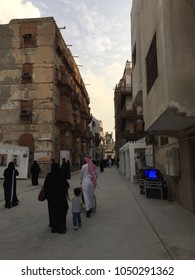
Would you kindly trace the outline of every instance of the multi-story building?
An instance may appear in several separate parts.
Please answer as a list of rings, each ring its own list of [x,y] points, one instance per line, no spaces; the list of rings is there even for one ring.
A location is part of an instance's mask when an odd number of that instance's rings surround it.
[[[93,160],[98,164],[99,162],[103,157],[104,148],[104,144],[103,139],[104,141],[103,132],[103,124],[101,120],[97,120],[96,118],[92,116],[92,120],[89,126],[92,134],[92,137],[90,147],[90,151],[89,153]]]
[[[4,25],[0,25],[0,137],[0,142],[6,144],[11,144],[25,146],[30,148],[31,161],[38,158],[42,165],[42,169],[48,170],[51,159],[60,160],[61,151],[66,151],[69,155],[73,170],[80,167],[80,154],[87,154],[89,150],[90,139],[90,130],[88,125],[91,120],[89,104],[90,100],[78,68],[70,51],[63,39],[59,29],[51,16],[47,18],[27,19],[15,19]]]
[[[145,136],[144,131],[144,125],[142,111],[141,107],[133,105],[132,98],[132,87],[131,76],[132,72],[131,63],[127,60],[122,78],[116,86],[114,94],[115,116],[115,141],[116,157],[119,158],[119,149],[129,141],[136,141],[141,138]]]
[[[103,123],[100,119],[100,159],[104,159],[105,144],[104,132],[103,127]]]
[[[104,153],[104,159],[107,159],[112,158],[110,159],[115,160],[116,156],[115,149],[115,142],[113,138],[113,133],[106,132],[105,134]]]
[[[148,134],[146,137],[146,144],[153,144],[154,154],[154,166],[160,169],[167,181],[169,192],[169,198],[177,201],[192,212],[195,212],[195,82],[194,78],[195,68],[195,6],[194,1],[188,0],[169,0],[165,1],[161,0],[133,0],[131,15],[132,43],[132,77],[133,89],[132,93],[134,106],[139,106],[143,108],[145,128]]]

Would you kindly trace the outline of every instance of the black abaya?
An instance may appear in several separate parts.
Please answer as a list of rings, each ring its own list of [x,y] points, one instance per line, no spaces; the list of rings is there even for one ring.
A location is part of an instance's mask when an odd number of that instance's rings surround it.
[[[4,189],[5,207],[8,208],[18,205],[19,201],[16,194],[16,176],[20,175],[19,174],[17,170],[16,170],[13,162],[10,162],[4,172],[4,184],[3,182]]]
[[[66,216],[68,211],[67,192],[69,185],[67,181],[61,176],[60,167],[57,163],[53,163],[52,165],[51,172],[47,175],[44,183],[46,199],[47,199],[48,203],[49,221],[51,229],[51,232],[61,233],[65,233],[66,231]]]

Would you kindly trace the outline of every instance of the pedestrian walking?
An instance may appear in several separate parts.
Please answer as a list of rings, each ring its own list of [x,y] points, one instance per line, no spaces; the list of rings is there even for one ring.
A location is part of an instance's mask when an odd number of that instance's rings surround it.
[[[103,172],[104,170],[104,160],[102,158],[100,161],[100,171]]]
[[[67,177],[67,166],[66,159],[64,158],[62,158],[62,163],[60,168],[61,170],[61,174],[64,179],[68,178]]]
[[[77,230],[81,225],[81,188],[77,187],[75,188],[74,189],[74,195],[75,195],[72,199],[72,208],[73,222],[73,226],[74,230]]]
[[[85,162],[81,169],[81,174],[80,178],[81,182],[81,186],[83,194],[85,206],[86,214],[87,217],[89,218],[92,211],[93,205],[94,188],[96,187],[97,181],[97,173],[96,168],[92,161],[91,157],[87,156],[85,157],[84,158]]]
[[[66,233],[67,228],[66,227],[66,218],[69,206],[68,205],[68,200],[67,202],[69,184],[68,184],[67,180],[65,180],[61,173],[60,166],[58,163],[52,163],[51,168],[51,170],[47,175],[45,179],[44,184],[45,195],[48,202],[49,225],[51,228],[51,232],[54,233],[58,233],[62,234]]]
[[[69,159],[67,162],[65,158],[63,158],[62,161],[61,169],[62,175],[65,179],[71,179],[70,170],[70,164]]]
[[[67,179],[71,179],[71,173],[70,166],[70,162],[68,159],[66,165],[67,163]]]
[[[37,186],[38,184],[38,179],[40,171],[40,167],[36,160],[35,160],[32,165],[30,170],[31,174],[31,178],[32,184],[33,186]]]
[[[14,162],[10,161],[12,162],[9,162],[8,166],[4,171],[4,175],[3,173],[4,179],[3,185],[4,189],[5,207],[6,208],[10,208],[18,205],[19,203],[19,199],[18,201],[16,187],[17,187],[16,178],[19,174],[18,170],[15,167]]]

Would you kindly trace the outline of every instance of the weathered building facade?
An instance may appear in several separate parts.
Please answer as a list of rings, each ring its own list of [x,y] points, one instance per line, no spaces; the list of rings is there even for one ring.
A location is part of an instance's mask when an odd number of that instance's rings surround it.
[[[92,135],[92,137],[90,145],[90,151],[89,153],[93,160],[95,160],[96,163],[99,163],[102,158],[103,160],[104,156],[104,137],[103,128],[103,124],[101,120],[97,120],[96,118],[92,116],[92,120],[90,124],[90,128]]]
[[[167,181],[169,190],[169,198],[177,201],[190,211],[195,213],[195,82],[194,78],[195,68],[195,6],[194,1],[174,0],[134,0],[131,13],[132,67],[132,78],[133,88],[132,93],[134,106],[141,106],[143,109],[145,128],[148,134],[146,138],[146,144],[153,144],[154,154],[154,163],[155,167],[160,169]]]
[[[80,154],[88,154],[91,137],[90,130],[88,125],[91,120],[89,104],[90,100],[83,81],[73,57],[62,37],[60,31],[52,17],[47,18],[29,19],[19,19],[11,20],[8,24],[0,25],[0,142],[6,144],[11,144],[25,146],[30,148],[31,161],[38,158],[43,164],[42,168],[46,170],[51,159],[60,160],[60,152],[65,150],[70,152],[71,165],[73,170],[80,168]]]
[[[115,160],[116,156],[115,149],[115,142],[113,138],[113,133],[106,132],[104,136],[105,137],[104,144],[104,159],[107,159],[112,158],[110,159]]]
[[[115,116],[115,141],[116,157],[119,158],[119,149],[129,141],[136,141],[144,136],[144,125],[142,112],[141,107],[137,107],[133,105],[132,98],[132,83],[131,79],[132,71],[131,65],[129,61],[126,61],[124,72],[122,77],[117,85],[116,85],[114,94]]]

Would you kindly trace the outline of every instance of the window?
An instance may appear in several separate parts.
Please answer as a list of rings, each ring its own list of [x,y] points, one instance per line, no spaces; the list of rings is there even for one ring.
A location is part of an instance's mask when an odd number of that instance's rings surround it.
[[[25,22],[21,24],[20,29],[20,44],[21,48],[31,48],[36,47],[37,28],[37,26],[36,22]]]
[[[29,63],[25,63],[27,64],[23,64],[22,75],[22,79],[21,83],[24,84],[28,83],[32,83],[32,71],[33,67],[32,67],[33,65]]]
[[[168,143],[168,137],[160,137],[160,144],[161,146],[169,144]]]
[[[158,72],[157,57],[156,39],[156,32],[153,38],[147,55],[146,60],[146,67],[147,89],[147,93],[149,93],[154,83],[158,76]]]
[[[133,69],[136,63],[136,44],[135,44],[132,55],[132,63]]]
[[[20,122],[23,123],[32,123],[32,101],[21,101],[20,104]]]

